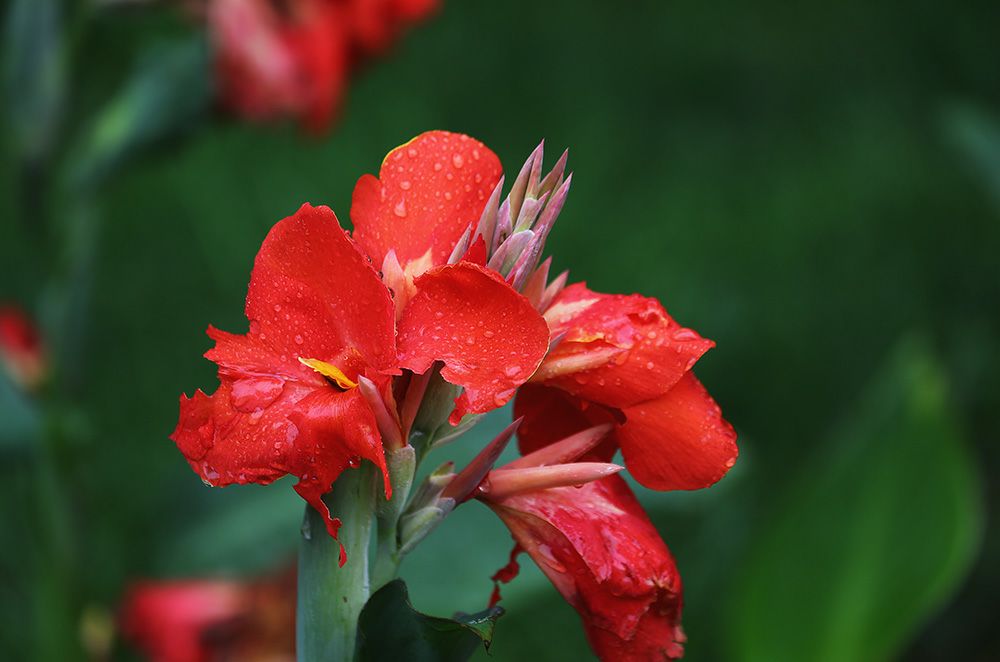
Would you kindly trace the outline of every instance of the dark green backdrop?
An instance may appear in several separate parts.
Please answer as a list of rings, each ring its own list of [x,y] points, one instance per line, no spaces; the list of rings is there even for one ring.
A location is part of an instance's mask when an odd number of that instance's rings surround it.
[[[288,126],[252,126],[217,118],[129,161],[88,204],[98,220],[89,309],[70,360],[79,377],[62,420],[73,429],[65,491],[74,520],[67,537],[79,558],[78,591],[88,605],[113,608],[124,581],[133,576],[253,572],[293,551],[301,506],[289,488],[207,490],[166,438],[175,423],[177,394],[215,384],[203,330],[209,322],[230,330],[243,329],[242,302],[253,256],[269,226],[306,201],[331,205],[346,223],[354,181],[394,146],[430,127],[464,131],[485,141],[513,171],[542,137],[552,156],[569,146],[574,190],[548,245],[557,266],[596,289],[657,295],[676,318],[718,342],[698,371],[741,434],[741,460],[728,479],[702,494],[654,495],[648,500],[687,584],[689,660],[990,659],[1000,648],[990,606],[1000,588],[1000,541],[984,515],[997,503],[997,413],[1000,409],[1000,206],[1000,142],[989,118],[1000,116],[996,39],[1000,4],[934,3],[464,2],[455,1],[355,78],[339,124],[319,142]],[[480,609],[508,549],[508,534],[477,505],[457,514],[404,568],[417,605],[436,611]],[[84,125],[130,73],[136,53],[189,29],[165,13],[132,11],[92,24],[73,68],[74,99],[66,111],[67,134]],[[0,633],[17,652],[46,621],[32,611],[34,526],[32,453],[21,450],[0,462],[4,559]],[[513,588],[497,632],[493,659],[579,660],[587,649],[573,612],[530,570]],[[46,238],[18,201],[13,147],[0,165],[0,297],[35,309],[51,264],[54,237],[71,231],[57,224]],[[53,205],[58,218],[77,201]]]

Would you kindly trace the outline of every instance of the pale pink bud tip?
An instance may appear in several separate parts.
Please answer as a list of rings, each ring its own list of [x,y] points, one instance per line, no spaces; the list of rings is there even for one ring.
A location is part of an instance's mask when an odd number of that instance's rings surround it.
[[[598,445],[612,429],[613,425],[609,423],[589,428],[540,449],[513,461],[501,468],[505,470],[555,465],[573,462],[578,459]]]
[[[508,468],[492,471],[479,487],[478,497],[493,501],[499,501],[520,494],[558,487],[582,485],[617,473],[624,468],[611,463],[589,462],[574,463],[540,467]]]

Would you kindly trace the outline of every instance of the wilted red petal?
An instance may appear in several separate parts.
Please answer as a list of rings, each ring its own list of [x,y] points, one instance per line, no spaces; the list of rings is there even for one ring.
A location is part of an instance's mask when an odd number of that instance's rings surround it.
[[[523,456],[593,426],[616,421],[612,412],[604,407],[583,401],[558,389],[529,383],[519,389],[514,402],[514,417],[524,417],[518,432],[518,447]],[[590,459],[610,460],[617,448],[612,437],[603,442],[586,457]]]
[[[306,203],[292,216],[282,220],[271,229],[258,252],[251,277],[245,310],[250,323],[250,332],[243,337],[216,331],[209,332],[218,344],[205,355],[227,372],[263,374],[321,382],[316,373],[298,361],[299,357],[321,360],[342,369],[353,381],[366,367],[372,375],[395,368],[394,307],[390,295],[375,270],[340,227],[335,215],[327,206],[313,207]]]
[[[681,326],[671,318],[656,299],[635,295],[611,295],[592,292],[579,282],[564,289],[544,314],[553,335],[565,334],[564,338],[548,356],[533,380],[555,386],[580,397],[612,407],[625,407],[662,395],[674,385],[714,343]]]
[[[401,316],[397,338],[400,366],[421,374],[429,369],[434,361],[444,361],[441,376],[448,382],[465,387],[449,420],[455,425],[464,414],[486,412],[505,404],[536,369],[547,349],[548,330],[543,319],[524,297],[515,291],[496,273],[468,261],[433,269],[414,281],[418,290]]]
[[[429,253],[435,266],[444,264],[462,235],[470,225],[478,221],[486,201],[501,176],[502,170],[499,160],[485,145],[467,136],[443,131],[430,131],[389,152],[382,164],[379,176],[363,175],[354,189],[351,212],[355,237],[377,264],[381,264],[387,252],[394,249],[402,266]]]
[[[507,498],[497,503],[487,502],[510,529],[517,544],[526,551],[570,604],[579,612],[592,647],[602,660],[653,660],[676,659],[682,656],[684,636],[680,625],[682,586],[673,557],[624,481],[617,475],[578,487],[554,488]]]
[[[345,469],[358,466],[360,459],[368,459],[382,471],[385,499],[391,498],[391,486],[376,418],[359,389],[355,388],[345,392],[338,392],[332,389],[317,390],[305,398],[289,416],[290,421],[299,430],[295,453],[290,458],[290,472],[300,478],[295,487],[296,492],[324,516],[329,533],[335,537],[340,524],[340,520],[332,517],[321,496],[330,490],[330,486]]]
[[[693,374],[689,373],[662,397],[623,409],[626,421],[616,433],[629,472],[644,486],[658,490],[699,489],[713,484],[723,477],[734,464],[738,455],[735,430],[722,418],[720,408]]]

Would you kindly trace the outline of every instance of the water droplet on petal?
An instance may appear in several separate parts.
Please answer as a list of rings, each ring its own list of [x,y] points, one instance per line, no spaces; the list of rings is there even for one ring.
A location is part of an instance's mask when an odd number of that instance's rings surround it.
[[[482,334],[487,338],[491,338],[495,336],[495,332],[491,330],[487,330]]]
[[[452,162],[455,168],[459,168],[463,167],[464,163],[463,157],[459,153],[455,153],[452,158]]]
[[[302,336],[299,334],[295,334],[294,339],[295,343],[300,345],[303,344],[304,340]]]
[[[407,213],[405,205],[405,200],[401,199],[395,206],[393,210],[394,214],[398,217],[405,217]]]
[[[409,190],[411,187],[411,182],[407,180],[403,180],[405,181],[400,182],[400,188],[404,190]]]
[[[441,163],[440,162],[436,162],[433,167],[435,171],[440,171],[442,168],[443,167]]]

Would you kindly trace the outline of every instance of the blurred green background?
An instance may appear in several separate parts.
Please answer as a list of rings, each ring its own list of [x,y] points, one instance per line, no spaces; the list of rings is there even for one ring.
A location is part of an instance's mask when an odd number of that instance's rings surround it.
[[[697,370],[741,435],[741,458],[725,481],[699,493],[640,494],[680,564],[685,586],[689,660],[991,660],[1000,655],[994,600],[1000,592],[1000,535],[996,527],[1000,383],[1000,101],[996,39],[1000,8],[996,2],[699,3],[554,1],[453,2],[355,77],[339,123],[320,141],[288,125],[259,126],[221,117],[197,124],[202,80],[185,81],[176,94],[150,100],[133,85],[136,67],[172,72],[172,44],[196,30],[167,9],[108,11],[71,23],[74,50],[63,56],[71,93],[62,99],[61,140],[48,166],[23,167],[47,115],[32,104],[44,75],[7,89],[0,187],[0,301],[19,303],[65,340],[58,362],[60,386],[44,400],[43,415],[5,385],[0,470],[0,653],[22,660],[36,641],[76,627],[52,622],[45,597],[65,586],[91,610],[113,609],[131,577],[258,573],[294,552],[302,504],[288,487],[205,489],[166,437],[176,422],[178,394],[215,384],[204,328],[243,329],[242,305],[252,259],[269,227],[306,201],[331,205],[346,223],[353,183],[392,147],[429,128],[471,133],[495,150],[510,173],[544,137],[551,161],[569,146],[574,189],[548,245],[556,266],[598,290],[656,295],[676,319],[719,343]],[[402,568],[416,606],[438,614],[482,608],[511,544],[503,526],[476,503],[454,514]],[[507,590],[491,659],[579,660],[590,655],[575,615],[537,571],[528,568]],[[117,104],[142,116],[135,126],[104,125],[138,137],[127,162],[92,135],[95,119]],[[87,155],[108,167],[95,194],[62,184]],[[438,459],[467,456],[510,416],[502,411]],[[59,480],[38,471],[37,435],[57,440]],[[46,498],[68,505],[69,520],[47,526]],[[185,128],[162,132],[165,111],[185,119]]]

